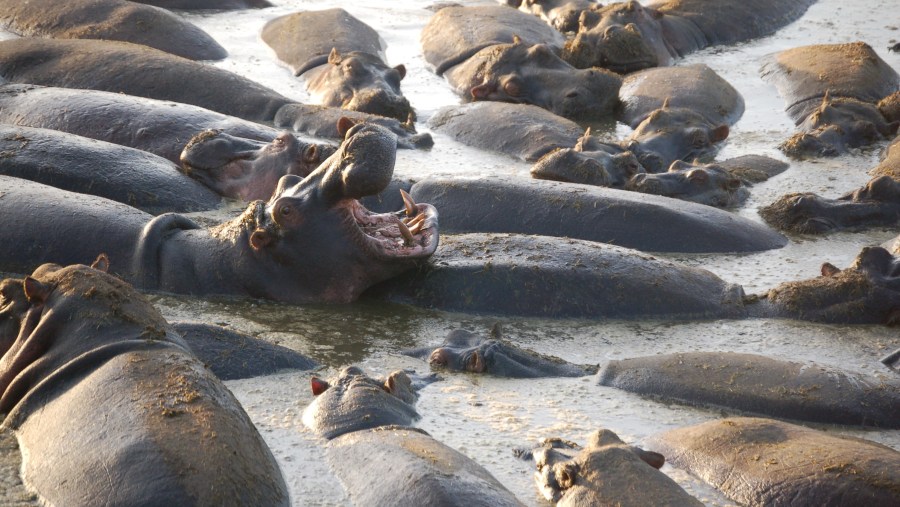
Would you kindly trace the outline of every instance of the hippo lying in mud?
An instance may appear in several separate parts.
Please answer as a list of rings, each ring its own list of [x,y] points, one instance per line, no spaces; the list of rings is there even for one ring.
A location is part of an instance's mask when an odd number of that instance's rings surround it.
[[[896,325],[900,320],[899,260],[881,247],[865,247],[852,266],[841,271],[827,263],[820,278],[784,283],[761,295],[746,296],[740,286],[727,283],[708,271],[656,259],[637,251],[572,239],[478,233],[443,237],[441,247],[427,264],[371,288],[366,295],[396,302],[443,310],[486,314],[560,318],[565,317],[630,319],[645,318],[687,319],[732,318],[788,318],[831,323]]]
[[[108,505],[290,505],[287,488],[275,459],[237,400],[217,378],[201,364],[153,306],[126,283],[99,270],[80,265],[64,267],[47,263],[26,278],[0,281],[0,356],[0,411],[4,416],[2,426],[15,432],[24,458],[21,473],[25,484],[39,496],[41,504],[73,506]]]
[[[395,151],[395,137],[377,125],[353,125],[340,149],[305,179],[291,175],[283,177],[269,202],[254,201],[241,216],[206,230],[182,215],[166,214],[155,218],[126,206],[95,197],[69,193],[18,180],[0,177],[0,216],[17,217],[27,210],[27,219],[10,221],[0,234],[0,270],[23,273],[43,262],[74,263],[106,251],[110,256],[113,271],[142,289],[192,294],[231,294],[297,303],[353,301],[366,287],[410,268],[433,253],[438,239],[436,210],[428,204],[413,205],[402,220],[395,214],[374,214],[365,209],[356,199],[380,192],[391,181]]]
[[[900,76],[868,45],[862,42],[841,44],[804,46],[783,51],[768,57],[760,70],[762,77],[774,83],[786,104],[786,110],[800,131],[779,147],[791,157],[837,156],[851,148],[866,146],[896,134],[900,120],[886,118],[876,103],[900,90]]]
[[[410,120],[402,122],[392,118],[332,107],[295,103],[286,105],[280,108],[273,121],[276,128],[288,128],[294,131],[315,137],[331,139],[343,139],[336,126],[340,118],[347,117],[358,123],[362,122],[380,125],[388,129],[398,137],[398,148],[413,149],[427,149],[433,146],[433,139],[429,133],[417,133],[414,123]]]
[[[487,373],[498,376],[514,378],[565,377],[577,377],[591,375],[597,372],[597,365],[580,365],[569,363],[556,357],[544,355],[521,349],[509,342],[500,338],[499,333],[492,330],[490,340],[465,330],[458,329],[451,332],[440,346],[406,350],[403,354],[426,360],[434,368],[475,373]]]
[[[393,372],[383,381],[371,378],[356,367],[343,368],[336,380],[329,383],[316,378],[312,378],[312,388],[316,398],[303,413],[304,423],[317,434],[329,440],[326,447],[326,458],[331,468],[342,482],[353,504],[361,506],[389,505],[401,507],[413,507],[431,505],[469,507],[473,505],[520,506],[520,502],[485,469],[464,455],[434,439],[422,430],[409,426],[420,417],[414,407],[417,395],[412,387],[410,378],[402,371]]]
[[[610,361],[601,367],[599,378],[600,385],[621,389],[665,401],[738,410],[746,413],[808,422],[866,426],[884,428],[900,428],[900,381],[882,381],[872,377],[849,374],[814,364],[806,364],[777,360],[758,355],[726,352],[690,352],[642,357]]]
[[[212,209],[219,206],[221,199],[219,195],[181,173],[176,165],[169,161],[147,152],[52,130],[0,124],[0,174],[25,179],[71,191],[95,195],[127,204],[152,214],[168,212],[186,212]]]
[[[407,73],[404,65],[389,67],[384,60],[384,43],[376,31],[340,7],[317,11],[302,11],[272,19],[262,29],[261,38],[291,70],[306,81],[307,89],[320,104],[389,117],[402,121],[415,118],[414,111],[400,89],[400,83]]]
[[[848,193],[836,199],[827,199],[812,193],[795,193],[784,195],[773,203],[760,209],[759,213],[770,225],[786,232],[805,234],[822,234],[844,229],[859,229],[871,227],[890,227],[900,224],[900,180],[884,175],[870,180],[864,187]]]
[[[604,67],[624,74],[650,67],[670,65],[677,58],[712,45],[732,44],[770,34],[799,18],[815,0],[799,0],[786,2],[779,0],[657,0],[644,6],[633,0],[616,2],[584,11],[581,15],[577,34],[565,44],[562,57],[577,68]]]
[[[24,37],[44,37],[62,39],[98,39],[128,42],[151,47],[192,60],[222,60],[228,53],[210,36],[198,27],[169,11],[122,0],[55,0],[36,2],[16,0],[0,0],[0,23],[9,30]]]
[[[749,418],[727,418],[672,430],[648,439],[645,443],[665,455],[670,463],[708,482],[737,503],[751,507],[796,505],[798,501],[805,505],[863,505],[875,507],[896,506],[900,476],[900,453],[890,448],[867,440],[825,432],[767,419]]]
[[[505,0],[506,5],[537,16],[562,33],[577,31],[580,16],[582,11],[601,6],[592,0]]]
[[[545,499],[560,507],[570,507],[610,505],[621,507],[667,506],[672,507],[699,507],[705,505],[687,493],[673,480],[658,470],[665,462],[664,455],[625,444],[613,431],[602,429],[594,432],[589,436],[587,445],[583,448],[575,443],[557,438],[544,439],[537,447],[519,456],[524,459],[534,459],[537,469],[534,476],[538,490]]]
[[[898,136],[885,150],[879,165],[872,169],[869,173],[875,177],[885,175],[900,181],[900,136]]]

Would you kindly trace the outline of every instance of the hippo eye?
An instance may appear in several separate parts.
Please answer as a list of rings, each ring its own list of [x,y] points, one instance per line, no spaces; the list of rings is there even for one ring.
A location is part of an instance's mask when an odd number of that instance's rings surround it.
[[[696,132],[693,137],[692,142],[693,147],[698,148],[703,147],[709,144],[704,134],[700,132]]]
[[[506,80],[503,84],[503,91],[508,95],[512,97],[519,97],[522,93],[521,87],[517,80],[512,78]]]
[[[572,98],[577,98],[579,95],[580,94],[576,91],[569,91],[565,96],[565,98],[574,99]]]
[[[294,212],[294,210],[292,206],[288,204],[285,204],[280,207],[278,211],[281,216],[287,217],[291,216]]]

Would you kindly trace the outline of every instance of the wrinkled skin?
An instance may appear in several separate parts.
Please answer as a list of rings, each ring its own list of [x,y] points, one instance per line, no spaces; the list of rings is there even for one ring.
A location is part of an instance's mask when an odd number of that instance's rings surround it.
[[[331,139],[343,139],[342,135],[337,127],[340,118],[347,117],[357,123],[363,122],[380,125],[386,128],[396,135],[398,139],[398,148],[411,149],[427,149],[432,147],[434,143],[430,133],[417,133],[413,122],[409,121],[401,122],[392,118],[332,107],[296,103],[286,105],[280,108],[273,121],[275,127],[292,129],[294,131],[315,137]]]
[[[868,173],[875,177],[884,175],[893,177],[895,179],[900,180],[900,135],[885,149],[879,164]]]
[[[739,177],[733,175],[726,169],[716,164],[694,165],[679,160],[672,163],[667,173],[649,174],[645,173],[633,175],[624,188],[634,191],[676,198],[707,205],[723,208],[735,207],[743,203],[749,197],[749,192]]]
[[[522,455],[524,459],[533,458],[537,468],[534,476],[537,487],[545,499],[560,507],[573,507],[593,505],[612,505],[624,507],[639,507],[649,505],[679,507],[685,506],[696,507],[705,505],[688,494],[674,481],[658,470],[665,462],[664,455],[625,444],[614,432],[602,428],[588,436],[588,444],[583,448],[572,442],[556,438],[544,439],[538,447]]]
[[[597,368],[591,365],[576,365],[555,357],[542,355],[531,351],[520,349],[510,342],[500,339],[492,330],[492,340],[461,329],[451,332],[438,348],[428,347],[403,351],[407,355],[425,360],[434,368],[452,371],[464,371],[481,374],[487,373],[493,375],[512,378],[576,377],[596,374]]]
[[[349,129],[341,148],[305,179],[292,175],[284,176],[269,202],[254,201],[241,216],[206,230],[181,215],[167,214],[151,220],[150,216],[105,200],[55,190],[34,184],[14,186],[0,179],[5,195],[0,204],[3,216],[14,216],[27,206],[29,219],[1,229],[0,270],[22,273],[40,262],[72,262],[107,251],[112,259],[112,271],[141,288],[191,294],[231,294],[296,303],[353,301],[367,286],[409,269],[432,254],[437,246],[437,212],[428,204],[412,205],[404,219],[409,234],[404,234],[398,214],[372,214],[358,203],[359,198],[379,192],[391,182],[396,142],[392,134],[375,125],[356,125]]]
[[[665,106],[648,115],[622,143],[624,147],[633,152],[648,173],[657,173],[665,171],[677,160],[690,161],[711,158],[718,150],[718,144],[728,138],[729,130],[728,124],[715,124],[688,109]]]
[[[900,223],[900,181],[889,176],[880,176],[871,180],[863,187],[835,199],[827,199],[811,193],[795,193],[784,195],[775,202],[759,210],[760,215],[771,225],[781,230],[802,234],[823,234],[844,229],[852,229],[857,230],[870,227],[889,227]]]
[[[598,376],[600,385],[621,389],[664,401],[741,411],[745,413],[807,422],[864,426],[882,428],[900,428],[900,381],[879,379],[872,376],[856,375],[815,364],[790,362],[758,355],[727,352],[692,352],[688,353],[667,354],[610,361],[603,365]]]
[[[320,160],[326,158],[334,151],[326,147],[327,155],[320,154],[316,145],[303,143],[289,132],[282,132],[269,143],[232,136],[219,130],[207,130],[195,136],[187,144],[180,156],[183,172],[196,179],[220,195],[247,201],[267,198],[272,195],[281,177],[289,174],[305,177],[312,171]]]
[[[663,453],[670,463],[704,480],[739,504],[754,507],[768,506],[781,507],[792,506],[797,498],[807,505],[861,505],[883,507],[896,505],[897,487],[900,482],[900,453],[885,446],[863,439],[840,435],[767,419],[749,418],[727,418],[672,430],[644,441],[654,449]]]
[[[16,0],[0,0],[0,23],[9,27],[11,31],[25,37],[42,37],[62,39],[98,39],[128,42],[155,48],[175,55],[194,60],[222,60],[228,53],[210,36],[198,27],[167,11],[122,0],[76,0],[31,2]]]
[[[506,5],[536,15],[561,32],[565,33],[577,31],[579,18],[582,11],[599,5],[593,1],[589,0],[506,0]]]
[[[81,506],[96,505],[98,498],[109,505],[141,505],[151,501],[171,505],[290,505],[287,488],[271,452],[234,396],[191,352],[154,307],[128,284],[103,272],[106,260],[102,256],[93,267],[44,264],[27,278],[0,281],[0,322],[19,321],[19,327],[0,326],[0,342],[5,348],[0,364],[0,414],[4,414],[2,428],[14,431],[23,454],[22,478],[43,504]],[[20,286],[10,295],[10,284]]]
[[[612,116],[618,103],[618,93],[622,80],[617,74],[600,69],[576,69],[558,57],[549,46],[541,44],[529,45],[522,42],[515,42],[511,44],[498,44],[483,49],[464,62],[446,71],[444,75],[456,92],[466,100],[486,100],[536,105],[563,117],[574,120],[595,120]]]
[[[535,163],[530,172],[533,178],[616,188],[623,188],[629,180],[635,176],[646,172],[631,151],[624,151],[617,145],[604,144],[593,150],[584,148],[584,138],[573,148],[562,148],[546,154]]]

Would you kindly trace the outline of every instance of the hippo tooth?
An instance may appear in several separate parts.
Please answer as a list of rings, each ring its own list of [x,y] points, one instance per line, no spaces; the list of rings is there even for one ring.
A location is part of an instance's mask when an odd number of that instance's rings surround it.
[[[408,229],[409,230],[411,234],[418,234],[422,229],[424,224],[424,220],[422,220],[417,223],[413,226]]]
[[[398,220],[397,222],[400,232],[404,239],[405,244],[408,246],[412,244],[414,240],[413,234],[407,226],[403,222]]]
[[[415,216],[415,217],[408,220],[404,220],[405,225],[407,225],[407,227],[412,228],[421,223],[425,221],[425,215],[423,214],[419,214]]]
[[[415,202],[412,198],[407,192],[400,188],[400,193],[403,200],[406,211],[407,216],[412,217],[418,213],[418,209]]]

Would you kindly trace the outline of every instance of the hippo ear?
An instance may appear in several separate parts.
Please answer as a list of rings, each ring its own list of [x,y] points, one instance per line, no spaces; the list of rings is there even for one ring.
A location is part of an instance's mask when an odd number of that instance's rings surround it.
[[[30,276],[26,276],[23,282],[24,290],[27,300],[34,305],[39,305],[44,303],[49,296],[52,288],[47,284],[45,284]]]
[[[688,171],[686,175],[687,179],[692,183],[703,184],[707,182],[709,178],[708,173],[702,169],[699,168]]]
[[[327,63],[331,64],[336,65],[340,64],[342,59],[341,55],[335,47],[333,47],[330,52],[328,58]]]
[[[564,490],[573,487],[577,480],[579,471],[576,464],[569,462],[565,462],[559,463],[554,467],[554,473],[556,481],[560,488]]]
[[[831,277],[841,272],[841,270],[832,264],[827,262],[822,264],[820,270],[822,276],[827,277]]]
[[[713,143],[719,142],[724,140],[728,137],[729,133],[729,127],[726,125],[722,125],[713,129],[710,134],[710,141]]]
[[[331,386],[326,381],[322,380],[317,377],[312,377],[310,380],[311,385],[311,389],[314,396],[317,396],[321,394]]]
[[[664,100],[662,105],[661,108],[665,109],[670,107],[670,97],[667,96]]]
[[[406,65],[400,64],[394,67],[394,68],[398,73],[400,77],[400,80],[403,80],[405,77],[407,72],[405,66]]]
[[[689,169],[694,166],[682,160],[674,160],[668,168],[668,172],[677,172],[682,170]]]
[[[319,162],[319,154],[317,146],[314,144],[310,144],[304,151],[303,156],[305,164],[313,164]]]
[[[589,9],[582,11],[579,17],[579,27],[578,32],[583,32],[588,30],[592,28],[598,24],[601,18],[600,14],[593,9]]]
[[[513,44],[520,44],[523,42],[520,36],[515,34],[514,34],[512,38],[513,38]]]
[[[644,450],[639,448],[635,448],[638,455],[641,459],[649,465],[657,469],[661,468],[665,462],[665,457],[661,454],[655,452],[649,451]]]
[[[108,256],[104,253],[100,253],[96,259],[91,265],[90,267],[97,270],[101,271],[105,273],[108,272],[109,266],[109,261]]]
[[[264,248],[271,243],[272,239],[272,235],[266,230],[262,228],[258,228],[251,233],[249,240],[250,245],[253,250],[258,251]]]
[[[345,138],[348,131],[357,123],[352,119],[348,117],[343,116],[338,120],[337,127],[338,131],[341,138]]]
[[[484,84],[478,85],[471,88],[470,92],[473,100],[477,101],[480,100],[484,100],[491,94],[492,86],[486,83]]]

